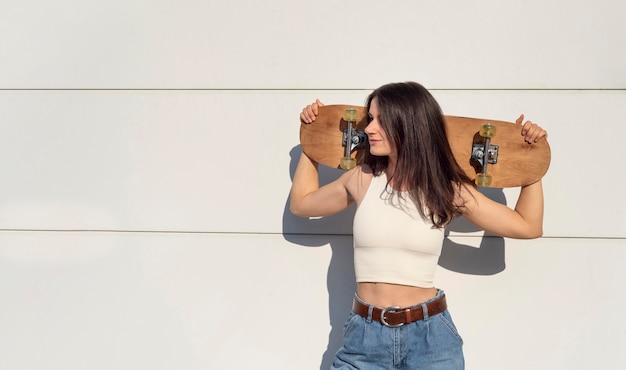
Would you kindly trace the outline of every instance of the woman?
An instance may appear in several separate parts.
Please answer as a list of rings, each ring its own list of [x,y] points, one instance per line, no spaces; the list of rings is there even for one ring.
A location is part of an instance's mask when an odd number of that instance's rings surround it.
[[[330,215],[343,210],[354,202],[357,207],[353,223],[355,272],[357,288],[352,311],[344,327],[344,344],[335,356],[332,369],[464,369],[462,342],[448,312],[444,293],[432,284],[444,237],[444,228],[454,217],[462,215],[482,229],[497,235],[514,238],[536,238],[542,235],[543,211],[543,194],[541,181],[522,188],[515,209],[494,202],[481,194],[455,161],[447,140],[443,115],[438,104],[429,92],[420,84],[409,82],[384,85],[371,93],[367,100],[369,123],[365,129],[369,143],[369,151],[360,160],[358,166],[324,187],[319,186],[317,164],[304,154],[300,158],[294,177],[290,196],[291,210],[295,215],[308,217]],[[517,120],[521,134],[530,145],[547,136],[546,130],[529,121],[522,125],[523,115]],[[302,110],[300,117],[305,124],[313,122],[322,103],[318,100]]]

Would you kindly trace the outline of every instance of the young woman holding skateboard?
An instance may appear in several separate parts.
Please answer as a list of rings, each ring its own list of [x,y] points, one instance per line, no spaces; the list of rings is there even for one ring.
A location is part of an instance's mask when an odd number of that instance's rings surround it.
[[[319,187],[317,163],[302,153],[294,176],[290,199],[292,214],[306,217],[330,215],[342,211],[355,202],[357,207],[353,223],[355,272],[357,288],[352,310],[345,324],[343,345],[335,355],[332,369],[464,369],[462,342],[448,311],[443,291],[434,287],[433,280],[444,237],[444,228],[453,218],[461,215],[482,229],[501,236],[515,238],[536,238],[542,235],[543,213],[543,193],[541,181],[522,188],[514,210],[493,201],[481,194],[455,161],[447,140],[443,115],[437,102],[423,86],[413,82],[384,85],[371,93],[367,100],[369,123],[365,130],[370,148],[356,167],[325,186]],[[546,131],[529,120],[522,125],[523,116],[519,117],[520,133],[530,145],[546,137]],[[322,103],[318,100],[303,109],[300,116],[303,123],[313,123]]]

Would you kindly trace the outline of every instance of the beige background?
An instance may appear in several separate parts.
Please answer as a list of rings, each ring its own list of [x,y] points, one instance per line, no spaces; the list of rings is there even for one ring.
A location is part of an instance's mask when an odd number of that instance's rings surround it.
[[[450,308],[464,339],[467,369],[614,369],[625,362],[626,324],[623,319],[626,251],[626,179],[622,162],[626,109],[626,28],[622,20],[624,5],[617,1],[375,1],[257,2],[253,1],[38,0],[3,3],[0,16],[0,369],[325,369],[337,347],[354,288],[350,237],[352,210],[326,219],[306,220],[288,214],[288,192],[299,151],[297,118],[301,107],[317,97],[328,103],[362,104],[369,91],[385,82],[415,80],[430,88],[447,114],[514,120],[520,112],[549,129],[553,161],[544,183],[546,195],[545,236],[539,240],[523,241],[489,237],[460,220],[449,228],[436,283],[448,292]],[[517,190],[488,190],[488,196],[513,205]],[[324,169],[323,179],[330,182],[339,172]]]

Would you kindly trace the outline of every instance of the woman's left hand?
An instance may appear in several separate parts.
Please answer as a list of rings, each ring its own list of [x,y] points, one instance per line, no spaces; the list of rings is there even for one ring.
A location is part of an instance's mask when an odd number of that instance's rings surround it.
[[[547,131],[535,123],[527,121],[522,125],[521,134],[526,142],[530,144],[538,142],[541,139],[547,137]],[[516,120],[516,124],[521,125],[524,119],[524,115],[523,114]]]

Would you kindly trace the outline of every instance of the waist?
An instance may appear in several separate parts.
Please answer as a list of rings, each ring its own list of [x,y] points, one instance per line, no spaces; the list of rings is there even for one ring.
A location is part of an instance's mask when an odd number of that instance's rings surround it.
[[[364,318],[379,322],[384,325],[390,327],[399,327],[409,323],[425,319],[431,316],[440,314],[448,308],[444,292],[439,290],[436,296],[424,302],[412,306],[404,307],[399,306],[379,307],[365,302],[357,295],[354,299],[352,309],[355,313]]]
[[[376,282],[359,282],[357,285],[357,294],[361,299],[370,304],[380,307],[398,306],[405,307],[411,306],[421,302],[424,302],[434,297],[438,294],[438,289],[433,287],[422,287],[388,283]]]

